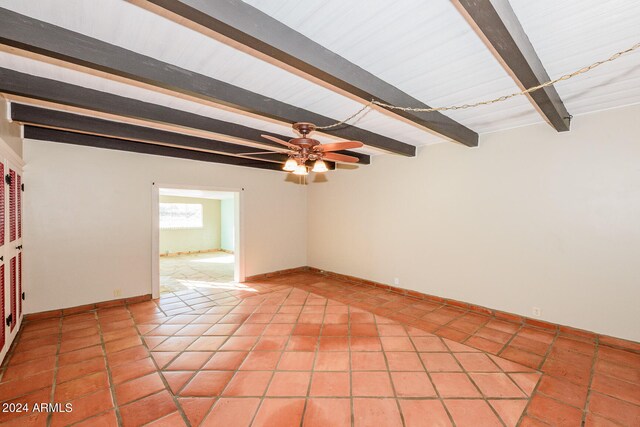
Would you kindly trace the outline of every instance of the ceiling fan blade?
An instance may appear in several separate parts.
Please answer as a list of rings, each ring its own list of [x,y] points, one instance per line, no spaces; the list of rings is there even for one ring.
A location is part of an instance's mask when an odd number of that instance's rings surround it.
[[[254,155],[271,154],[279,154],[279,152],[273,151],[262,151],[260,152],[246,152],[238,153],[238,155]]]
[[[297,146],[288,142],[282,140],[278,138],[268,135],[262,134],[261,137],[285,146],[289,148],[298,150],[300,147]]]
[[[319,151],[323,151],[325,152],[343,150],[363,147],[364,143],[357,141],[345,141],[343,142],[331,143],[318,145],[314,148]]]
[[[327,153],[323,155],[323,159],[341,162],[352,163],[356,163],[360,160],[356,157],[335,153]]]

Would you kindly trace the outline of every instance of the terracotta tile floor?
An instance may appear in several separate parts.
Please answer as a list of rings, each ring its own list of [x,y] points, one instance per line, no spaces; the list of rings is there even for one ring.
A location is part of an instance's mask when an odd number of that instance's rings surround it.
[[[160,300],[98,310],[93,312],[25,323],[19,337],[1,370],[0,399],[5,403],[72,403],[73,412],[0,412],[0,421],[6,425],[161,426],[199,425],[214,426],[450,426],[521,426],[640,425],[640,354],[603,346],[584,338],[564,336],[382,291],[375,288],[348,284],[312,274],[293,274],[250,284],[232,284],[182,291],[162,296]]]

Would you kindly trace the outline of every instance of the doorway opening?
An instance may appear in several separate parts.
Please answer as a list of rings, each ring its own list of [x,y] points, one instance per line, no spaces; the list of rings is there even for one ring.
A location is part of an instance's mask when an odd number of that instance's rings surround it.
[[[152,293],[154,298],[171,294],[194,294],[210,295],[244,280],[241,245],[240,221],[241,191],[228,189],[196,188],[153,184],[153,232]]]

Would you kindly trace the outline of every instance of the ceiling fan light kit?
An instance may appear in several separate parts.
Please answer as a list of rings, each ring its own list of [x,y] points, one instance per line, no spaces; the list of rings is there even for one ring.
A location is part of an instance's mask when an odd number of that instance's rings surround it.
[[[316,160],[312,169],[313,172],[320,173],[327,172],[328,168],[326,164],[323,160],[319,159],[317,160]]]
[[[356,163],[360,160],[356,157],[335,153],[333,151],[357,148],[361,148],[364,143],[357,141],[347,141],[335,143],[322,144],[317,140],[309,137],[309,134],[313,132],[316,128],[314,124],[305,122],[293,123],[293,128],[301,137],[291,138],[288,142],[269,135],[262,135],[264,138],[287,147],[289,150],[287,153],[289,157],[283,166],[283,170],[298,175],[307,175],[309,171],[306,164],[309,160],[314,162],[312,172],[323,173],[329,170],[324,159],[339,162]]]
[[[290,157],[289,157],[285,163],[283,169],[284,171],[291,172],[295,171],[298,165],[298,163],[294,158]]]
[[[301,175],[303,176],[308,175],[308,168],[303,164],[299,164],[293,172],[293,174],[297,175]]]

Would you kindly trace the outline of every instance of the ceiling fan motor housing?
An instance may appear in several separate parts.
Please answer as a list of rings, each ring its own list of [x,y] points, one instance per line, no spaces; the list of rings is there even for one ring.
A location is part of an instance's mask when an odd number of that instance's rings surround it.
[[[306,122],[297,122],[299,123],[294,123],[292,126],[294,130],[295,130],[305,138],[307,135],[316,130],[316,126],[312,123]]]
[[[293,128],[301,137],[291,139],[287,142],[271,135],[260,135],[269,140],[285,146],[289,148],[288,155],[290,159],[294,159],[300,165],[304,164],[309,161],[327,160],[354,163],[358,162],[359,158],[332,152],[348,148],[360,148],[363,144],[358,141],[346,141],[335,143],[321,144],[320,141],[309,137],[309,134],[318,129],[313,123],[305,122],[297,122],[292,125]]]

